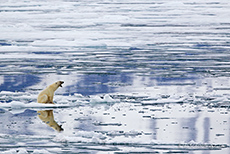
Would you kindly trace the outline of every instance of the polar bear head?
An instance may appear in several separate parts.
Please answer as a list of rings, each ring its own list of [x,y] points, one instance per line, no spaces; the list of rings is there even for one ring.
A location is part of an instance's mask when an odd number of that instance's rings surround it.
[[[62,87],[62,84],[65,82],[63,81],[58,81],[54,83],[59,87],[59,86]]]
[[[49,86],[49,88],[50,88],[54,91],[56,91],[58,87],[62,87],[62,84],[65,82],[63,81],[58,81]]]

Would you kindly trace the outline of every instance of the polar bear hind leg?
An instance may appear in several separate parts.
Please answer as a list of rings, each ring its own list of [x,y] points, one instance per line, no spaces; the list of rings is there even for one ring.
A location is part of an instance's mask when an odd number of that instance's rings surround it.
[[[48,101],[48,97],[45,93],[44,95],[40,96],[39,101],[39,103],[50,103]]]

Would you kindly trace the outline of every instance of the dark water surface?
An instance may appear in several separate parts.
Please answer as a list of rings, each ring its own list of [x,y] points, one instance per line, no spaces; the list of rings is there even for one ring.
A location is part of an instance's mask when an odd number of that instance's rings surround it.
[[[132,1],[108,0],[97,1],[93,0],[81,1],[62,0],[52,1],[32,1],[0,0],[0,118],[0,150],[6,153],[76,153],[80,152],[93,153],[124,153],[128,152],[145,153],[229,153],[230,142],[229,138],[230,70],[230,10],[230,2],[226,0],[208,0],[204,2],[191,0],[181,0],[177,1],[163,0],[159,1],[151,0],[144,1],[136,0]],[[53,100],[59,105],[53,106],[37,105],[36,100],[38,93],[47,86],[58,80],[65,81],[63,87],[57,90]],[[41,121],[37,115],[42,110],[53,110],[53,115],[58,125],[62,124],[64,131],[59,133]]]

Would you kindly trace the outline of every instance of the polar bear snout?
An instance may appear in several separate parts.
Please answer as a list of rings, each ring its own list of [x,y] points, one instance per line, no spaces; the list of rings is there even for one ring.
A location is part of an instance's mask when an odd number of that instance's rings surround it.
[[[62,85],[64,82],[65,81],[60,81],[60,87],[62,87]]]
[[[63,81],[59,81],[55,83],[57,84],[61,87],[63,86],[61,85],[65,82]]]

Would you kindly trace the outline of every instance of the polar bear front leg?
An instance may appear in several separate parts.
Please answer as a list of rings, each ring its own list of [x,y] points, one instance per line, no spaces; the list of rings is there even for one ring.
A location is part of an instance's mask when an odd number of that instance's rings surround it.
[[[48,99],[47,105],[48,104],[55,104],[53,101],[53,95],[55,94],[52,94]]]

